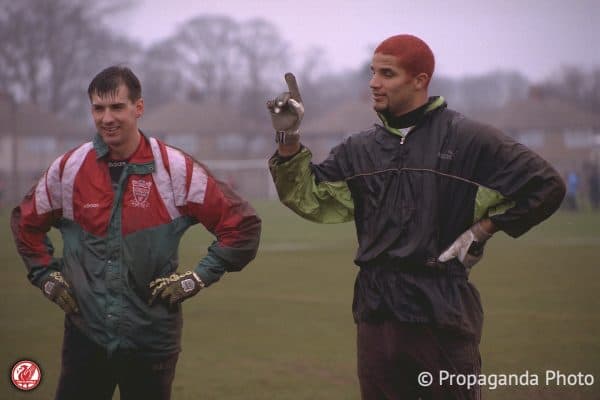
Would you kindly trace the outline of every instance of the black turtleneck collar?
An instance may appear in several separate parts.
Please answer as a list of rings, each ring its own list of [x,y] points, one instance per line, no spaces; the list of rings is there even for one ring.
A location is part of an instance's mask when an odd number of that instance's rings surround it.
[[[399,129],[410,127],[418,124],[428,110],[431,104],[439,98],[438,96],[432,96],[434,97],[429,97],[428,101],[422,106],[416,109],[404,114],[400,116],[392,116],[388,110],[379,113],[384,117],[388,127]]]

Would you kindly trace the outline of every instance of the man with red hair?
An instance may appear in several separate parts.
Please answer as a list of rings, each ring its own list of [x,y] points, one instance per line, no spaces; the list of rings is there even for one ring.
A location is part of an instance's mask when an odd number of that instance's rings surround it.
[[[350,137],[333,149],[325,161],[313,165],[310,150],[301,144],[299,129],[304,110],[294,75],[286,74],[289,90],[268,103],[279,149],[268,163],[281,201],[300,216],[322,224],[355,221],[359,247],[354,262],[360,268],[355,283],[353,314],[357,327],[358,375],[363,399],[476,399],[480,397],[480,388],[456,385],[440,379],[441,374],[477,375],[481,371],[479,348],[483,318],[479,294],[468,278],[471,267],[481,259],[485,242],[499,229],[516,238],[548,217],[559,207],[565,192],[564,184],[557,172],[541,157],[496,129],[469,119],[449,109],[441,96],[428,97],[428,88],[434,69],[434,55],[426,43],[413,35],[397,35],[384,40],[375,50],[371,65],[372,77],[369,84],[374,108],[382,123]]]

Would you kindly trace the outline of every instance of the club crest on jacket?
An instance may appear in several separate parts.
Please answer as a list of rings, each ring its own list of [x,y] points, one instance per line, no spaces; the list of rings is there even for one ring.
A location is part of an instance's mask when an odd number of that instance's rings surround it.
[[[130,204],[134,207],[144,208],[148,208],[149,206],[148,198],[151,190],[152,182],[149,181],[132,179],[131,181],[132,187],[133,199]]]

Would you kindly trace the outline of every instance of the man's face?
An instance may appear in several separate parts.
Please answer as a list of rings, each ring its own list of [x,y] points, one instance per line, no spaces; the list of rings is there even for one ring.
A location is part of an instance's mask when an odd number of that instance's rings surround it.
[[[372,75],[369,85],[372,93],[373,107],[377,112],[389,111],[393,115],[399,116],[418,107],[420,83],[417,79],[409,74],[402,68],[397,65],[397,58],[393,56],[378,53],[373,56],[371,67]]]
[[[105,94],[102,98],[95,92],[91,98],[91,112],[98,132],[107,145],[113,147],[118,147],[127,143],[133,140],[137,137],[137,119],[142,116],[144,109],[143,99],[139,99],[133,103],[128,97],[129,93],[128,88],[122,84],[118,86],[116,93]]]

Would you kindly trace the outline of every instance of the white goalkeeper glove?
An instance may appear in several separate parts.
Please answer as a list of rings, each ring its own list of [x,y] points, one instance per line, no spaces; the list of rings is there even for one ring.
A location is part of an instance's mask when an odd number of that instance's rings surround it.
[[[468,273],[474,265],[482,259],[485,243],[493,235],[489,233],[482,227],[480,222],[478,222],[462,234],[439,256],[438,260],[441,262],[445,262],[455,258],[462,262]]]
[[[274,99],[267,102],[267,107],[271,115],[272,125],[276,132],[276,142],[283,144],[294,144],[299,142],[300,137],[299,130],[300,124],[304,114],[304,108],[295,76],[289,72],[285,74],[285,78],[289,91],[282,93]]]

